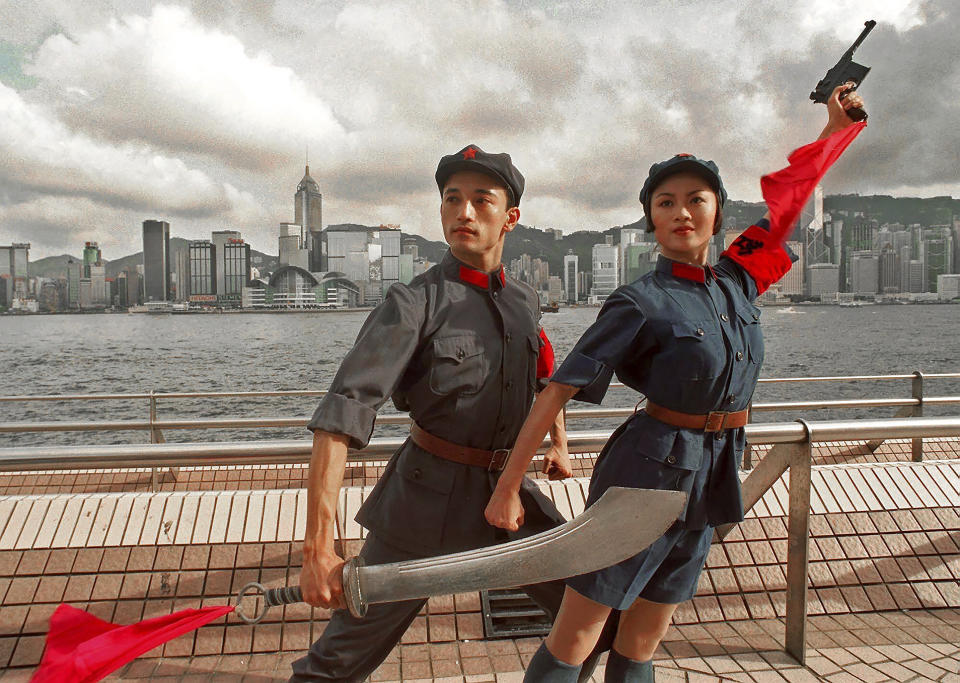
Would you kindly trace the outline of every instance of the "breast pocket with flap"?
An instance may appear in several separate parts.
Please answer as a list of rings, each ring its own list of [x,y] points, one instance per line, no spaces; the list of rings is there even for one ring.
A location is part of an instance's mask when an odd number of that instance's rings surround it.
[[[435,393],[441,395],[470,394],[478,392],[483,385],[487,372],[487,363],[482,342],[478,335],[464,335],[435,338],[432,343],[432,355],[430,373],[430,389]]]

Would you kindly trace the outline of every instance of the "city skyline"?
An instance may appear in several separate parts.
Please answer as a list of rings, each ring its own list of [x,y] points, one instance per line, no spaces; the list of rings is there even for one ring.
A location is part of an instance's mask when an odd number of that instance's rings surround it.
[[[191,240],[217,230],[239,230],[256,250],[272,252],[277,221],[289,221],[289,189],[308,159],[322,195],[326,223],[401,223],[409,233],[440,239],[433,171],[438,157],[468,142],[511,153],[529,180],[520,218],[526,224],[571,231],[630,224],[642,215],[635,192],[649,163],[682,149],[718,160],[732,196],[757,201],[759,175],[783,165],[787,151],[817,135],[824,112],[805,97],[870,17],[880,23],[857,54],[873,70],[863,89],[872,115],[868,134],[827,178],[827,191],[917,195],[960,195],[956,162],[933,150],[960,148],[950,102],[957,100],[958,49],[953,32],[959,8],[904,0],[872,4],[868,18],[851,2],[685,4],[657,3],[641,8],[628,3],[495,2],[433,10],[420,3],[335,2],[303,11],[283,2],[214,8],[208,3],[159,4],[131,0],[80,8],[64,2],[35,7],[4,1],[0,45],[0,150],[8,160],[0,171],[0,243],[31,241],[35,260],[64,252],[67,245],[94,239],[109,253],[131,252],[144,218],[159,217]],[[935,95],[919,117],[904,104],[916,100],[918,83]]]

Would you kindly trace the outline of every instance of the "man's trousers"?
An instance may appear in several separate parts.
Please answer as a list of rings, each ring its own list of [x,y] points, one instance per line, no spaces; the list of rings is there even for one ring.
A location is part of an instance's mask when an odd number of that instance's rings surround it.
[[[322,635],[311,647],[306,656],[293,662],[293,676],[289,679],[290,683],[304,683],[316,681],[336,681],[342,683],[358,683],[366,679],[385,660],[424,605],[426,600],[419,599],[394,603],[372,604],[363,619],[354,618],[346,609],[334,611]],[[370,565],[389,563],[424,557],[386,544],[370,533],[359,555]],[[564,589],[562,580],[523,588],[554,620],[559,609]]]

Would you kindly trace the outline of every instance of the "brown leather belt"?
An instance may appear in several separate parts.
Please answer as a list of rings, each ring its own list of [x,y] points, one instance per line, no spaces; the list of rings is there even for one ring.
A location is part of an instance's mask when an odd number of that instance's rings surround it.
[[[645,412],[655,419],[677,427],[701,430],[705,432],[715,432],[727,429],[743,427],[748,423],[749,410],[745,409],[740,411],[732,412],[715,411],[707,414],[691,414],[675,411],[658,405],[648,400],[644,407]]]
[[[491,471],[501,471],[505,466],[510,455],[511,449],[497,449],[492,451],[468,447],[453,443],[431,434],[422,429],[416,423],[412,423],[410,431],[411,439],[421,448],[438,457],[462,464],[483,467]]]

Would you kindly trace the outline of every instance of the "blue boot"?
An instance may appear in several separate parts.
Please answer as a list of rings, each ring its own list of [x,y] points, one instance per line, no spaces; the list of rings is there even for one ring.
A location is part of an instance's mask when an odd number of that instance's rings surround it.
[[[630,659],[611,648],[605,670],[604,683],[652,683],[656,680],[652,660],[642,662]]]
[[[549,650],[543,642],[535,653],[528,666],[523,681],[527,683],[576,683],[582,665],[568,664],[557,659]]]

